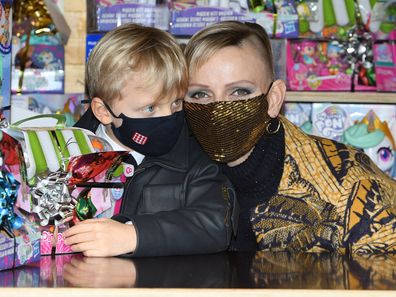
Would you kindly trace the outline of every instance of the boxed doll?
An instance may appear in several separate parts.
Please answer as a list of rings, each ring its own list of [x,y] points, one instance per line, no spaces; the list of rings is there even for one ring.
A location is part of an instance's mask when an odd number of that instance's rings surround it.
[[[65,229],[79,221],[97,217],[110,217],[120,211],[124,183],[126,179],[134,169],[132,165],[121,163],[128,156],[127,152],[114,152],[106,141],[85,130],[76,128],[64,128],[64,119],[59,116],[52,116],[56,121],[50,125],[55,128],[23,128],[22,125],[29,126],[38,126],[37,121],[42,120],[46,116],[39,116],[28,121],[15,123],[13,127],[4,130],[12,141],[16,142],[21,146],[23,153],[21,159],[25,168],[17,178],[22,183],[26,185],[19,193],[16,203],[18,208],[33,216],[42,233],[41,240],[41,253],[46,254],[71,252],[70,247],[64,244],[62,233]],[[0,141],[0,151],[6,151],[8,146]]]
[[[337,42],[327,42],[308,40],[288,40],[287,47],[287,66],[288,86],[290,90],[303,91],[307,90],[324,91],[349,91],[351,87],[351,70],[346,59],[342,54],[342,46]]]
[[[294,40],[288,40],[287,45],[287,66],[288,86],[290,90],[301,91],[376,91],[376,83],[371,43],[362,43],[351,41],[351,43],[341,43],[337,41]],[[353,51],[349,51],[353,45]]]

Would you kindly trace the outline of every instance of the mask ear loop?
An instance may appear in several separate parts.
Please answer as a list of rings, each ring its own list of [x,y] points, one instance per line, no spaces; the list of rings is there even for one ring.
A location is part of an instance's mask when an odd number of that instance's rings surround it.
[[[102,102],[106,108],[114,118],[120,118],[118,119],[122,118],[120,116],[116,116],[113,111],[112,111],[110,107],[107,103],[102,100]]]
[[[110,113],[113,117],[117,118],[121,118],[120,116],[116,116],[108,104],[102,100],[101,100],[104,105],[106,108]],[[91,104],[92,102],[92,100],[90,99],[85,99],[80,101],[82,102],[80,103],[85,104]]]

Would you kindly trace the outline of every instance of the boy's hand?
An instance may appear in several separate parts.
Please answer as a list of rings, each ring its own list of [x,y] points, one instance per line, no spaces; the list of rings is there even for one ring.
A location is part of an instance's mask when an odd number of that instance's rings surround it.
[[[136,235],[136,231],[133,225],[123,224],[114,220],[102,218],[100,219],[91,219],[83,221],[72,227],[64,232],[65,244],[70,245],[73,252],[82,252],[85,256],[96,257],[114,256],[127,253],[132,252],[136,249],[137,240]]]

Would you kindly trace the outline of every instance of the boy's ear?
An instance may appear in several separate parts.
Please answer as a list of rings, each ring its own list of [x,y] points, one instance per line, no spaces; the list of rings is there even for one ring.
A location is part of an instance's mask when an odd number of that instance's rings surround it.
[[[104,125],[110,124],[112,122],[112,118],[110,113],[106,107],[101,99],[97,97],[94,97],[91,102],[91,108],[96,118]]]
[[[277,117],[280,112],[281,109],[285,99],[286,93],[286,87],[285,83],[281,80],[277,80],[275,81],[274,81],[267,97],[268,103],[268,113],[271,118],[273,118]]]

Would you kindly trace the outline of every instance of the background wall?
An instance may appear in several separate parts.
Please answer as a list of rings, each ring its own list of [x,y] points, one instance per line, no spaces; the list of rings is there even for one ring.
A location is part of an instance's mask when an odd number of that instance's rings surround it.
[[[86,16],[86,1],[80,0],[66,0],[64,3],[64,11],[65,17],[71,29],[71,34],[67,45],[65,49],[65,93],[84,93],[85,60]]]

